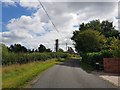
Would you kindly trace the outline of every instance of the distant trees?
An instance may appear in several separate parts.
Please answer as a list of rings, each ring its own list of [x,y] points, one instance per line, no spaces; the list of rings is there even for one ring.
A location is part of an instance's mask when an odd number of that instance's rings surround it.
[[[8,51],[16,53],[27,53],[40,52],[52,52],[52,50],[48,48],[47,49],[44,45],[40,44],[41,45],[37,48],[39,49],[28,49],[24,46],[23,46],[20,44],[16,44],[12,45],[9,47],[5,47],[9,50]],[[4,48],[4,43],[3,46]]]
[[[2,49],[2,54],[4,55],[8,54],[9,50],[7,46],[3,44],[0,44],[0,46]]]
[[[23,53],[27,52],[27,51],[26,47],[22,46],[19,44],[13,44],[15,45],[11,45],[9,48],[10,51],[13,52],[17,52],[15,53],[21,52],[25,52]]]
[[[44,45],[40,44],[39,48],[38,46],[38,51],[41,52],[45,52],[46,51],[46,47]]]
[[[38,48],[38,52],[51,52],[53,51],[48,48],[47,50],[46,47],[44,45],[40,44],[40,46]]]
[[[58,52],[64,52],[64,50],[60,48],[59,48]]]
[[[27,53],[21,53],[23,52],[19,53],[9,51],[8,47],[3,44],[0,44],[0,47],[2,47],[2,65],[6,65],[17,64],[23,64],[31,62],[39,61],[43,61],[54,58],[59,58],[57,57],[61,58],[65,58],[69,57],[69,54],[68,53],[60,52],[55,52],[57,53],[53,52],[45,52],[41,53],[41,52]]]
[[[47,51],[45,52],[51,52],[53,51],[49,48],[45,50]]]

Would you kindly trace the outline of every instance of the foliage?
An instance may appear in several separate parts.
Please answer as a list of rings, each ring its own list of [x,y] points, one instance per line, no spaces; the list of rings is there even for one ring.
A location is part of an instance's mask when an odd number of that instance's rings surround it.
[[[48,50],[44,45],[40,44],[40,46],[38,48],[38,52],[51,52],[53,51],[48,48]]]
[[[116,57],[120,57],[120,40],[117,39],[113,41],[112,46],[113,50],[112,53],[113,51],[113,56]]]
[[[100,32],[92,30],[84,30],[86,31],[78,32],[74,33],[73,37],[71,38],[75,43],[75,47],[78,52],[85,52],[83,53],[88,52],[93,52],[100,51],[105,43],[106,40],[104,36],[103,35],[102,36]]]
[[[116,48],[113,53],[114,57],[119,57],[120,59],[120,45],[117,50]]]
[[[96,62],[100,64],[101,68],[103,68],[103,58],[118,57],[120,57],[120,32],[114,28],[116,27],[113,26],[113,22],[105,21],[100,22],[99,20],[95,20],[91,21],[85,24],[85,23],[80,24],[79,31],[75,31],[74,30],[73,35],[71,39],[75,42],[75,48],[78,53],[82,56],[83,62],[88,64],[89,65],[93,66],[95,69]]]
[[[64,50],[60,48],[59,48],[58,52],[64,52]]]
[[[108,58],[112,57],[112,53],[110,51],[104,50],[103,51],[97,52],[87,53],[83,55],[82,56],[83,62],[85,62],[89,64],[95,68],[96,63],[99,63],[102,67],[100,68],[103,68],[103,58]]]
[[[16,52],[14,53],[23,52],[27,52],[27,51],[26,47],[22,46],[19,44],[13,44],[15,45],[11,45],[9,49],[11,52]]]
[[[68,56],[69,54],[68,53],[60,52],[55,53],[51,52],[47,52],[41,53],[37,52],[31,53],[17,53],[9,52],[7,47],[4,45],[3,46],[2,50],[3,48],[2,52],[3,50],[2,57],[2,65],[6,65],[15,64],[17,63],[22,64],[35,61],[44,61],[48,59],[55,58],[66,58],[70,56]]]
[[[76,59],[81,60],[83,58],[78,54],[70,54],[69,58],[72,59]]]
[[[109,50],[110,50],[110,51],[113,55],[113,57],[120,57],[120,40],[114,37],[109,37],[111,38],[108,38],[106,43],[104,49]]]
[[[92,20],[94,21],[90,21],[89,23],[83,24],[85,23],[80,24],[80,26],[79,30],[82,31],[89,29],[96,30],[100,32],[106,37],[108,38],[109,37],[117,37],[115,38],[119,37],[120,32],[116,30],[114,26],[113,27],[113,22],[110,22],[106,20],[106,21],[99,22],[101,21],[99,20]]]
[[[57,60],[55,61],[61,62],[65,62],[67,60],[63,58],[57,58]]]
[[[53,53],[53,55],[56,55],[54,56],[55,58],[68,58],[69,57],[69,53],[57,52],[56,53]],[[52,53],[51,53],[52,54]]]
[[[53,51],[49,48],[45,50],[47,51],[45,52],[51,52]]]
[[[91,73],[92,70],[93,72],[94,68],[89,64],[84,62],[80,62],[80,64],[81,68],[85,70],[86,72]]]
[[[45,52],[46,51],[46,47],[44,45],[40,44],[40,46],[38,48],[39,52]]]

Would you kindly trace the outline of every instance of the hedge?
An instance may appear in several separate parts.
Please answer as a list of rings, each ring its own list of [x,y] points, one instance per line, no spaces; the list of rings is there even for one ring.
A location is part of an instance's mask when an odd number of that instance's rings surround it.
[[[87,63],[94,67],[95,69],[96,63],[100,63],[98,64],[102,67],[100,68],[103,68],[103,58],[107,58],[112,57],[112,53],[111,52],[107,50],[102,50],[104,51],[97,52],[87,53],[82,55],[82,59],[84,59],[82,61]]]
[[[19,63],[20,64],[31,62],[36,61],[44,61],[48,59],[55,58],[68,58],[69,56],[69,54],[67,53],[60,52],[54,53],[56,52],[51,52],[49,53],[10,53],[4,54],[3,52],[2,57],[2,65],[7,65]]]

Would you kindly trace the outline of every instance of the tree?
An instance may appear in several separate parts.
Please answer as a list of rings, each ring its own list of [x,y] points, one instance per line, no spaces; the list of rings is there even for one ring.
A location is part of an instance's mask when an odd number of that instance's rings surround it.
[[[33,48],[31,52],[34,52],[35,50]]]
[[[22,46],[19,44],[13,44],[15,45],[11,45],[9,48],[10,51],[13,52],[17,52],[15,53],[22,52],[27,52],[27,51],[26,47]]]
[[[46,47],[44,45],[40,44],[39,48],[38,46],[38,51],[41,52],[46,52]]]
[[[9,53],[10,55],[8,47],[4,44],[0,44],[0,46],[2,49],[2,51],[0,55],[1,55],[2,59],[2,66],[4,64],[5,65],[9,63],[10,59],[9,58]]]
[[[34,52],[38,52],[37,48]]]
[[[47,50],[46,48],[46,52],[52,52],[52,50],[48,48]]]
[[[71,38],[75,43],[75,47],[76,51],[80,52],[78,53],[83,52],[84,53],[89,52],[93,52],[100,51],[101,50],[103,46],[106,41],[105,37],[103,35],[102,36],[100,32],[93,30],[86,30],[81,32],[80,30],[76,35],[76,33],[74,34],[73,32],[73,37]]]
[[[59,48],[58,52],[64,52],[64,50],[60,48]]]
[[[31,49],[28,49],[27,52],[30,53],[32,52]]]
[[[72,54],[74,54],[75,53],[72,47],[68,47],[68,52]]]
[[[0,44],[0,47],[2,48],[2,52],[3,56],[4,54],[8,54],[9,52],[9,50],[7,46],[3,44]]]
[[[109,37],[113,37],[114,36],[116,38],[118,38],[120,33],[118,30],[117,31],[113,25],[113,22],[110,22],[106,20],[106,21],[99,22],[101,21],[97,20],[92,20],[94,21],[90,21],[89,23],[83,24],[85,23],[80,24],[79,30],[82,31],[90,29],[99,31],[100,32],[106,37],[109,38]]]

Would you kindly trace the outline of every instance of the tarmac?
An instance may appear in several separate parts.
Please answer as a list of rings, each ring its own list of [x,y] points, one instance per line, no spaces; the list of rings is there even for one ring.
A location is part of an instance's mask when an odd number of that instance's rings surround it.
[[[107,73],[99,71],[100,72],[95,71],[91,72],[95,75],[96,75],[104,80],[105,80],[111,83],[120,88],[120,75],[112,73]]]

